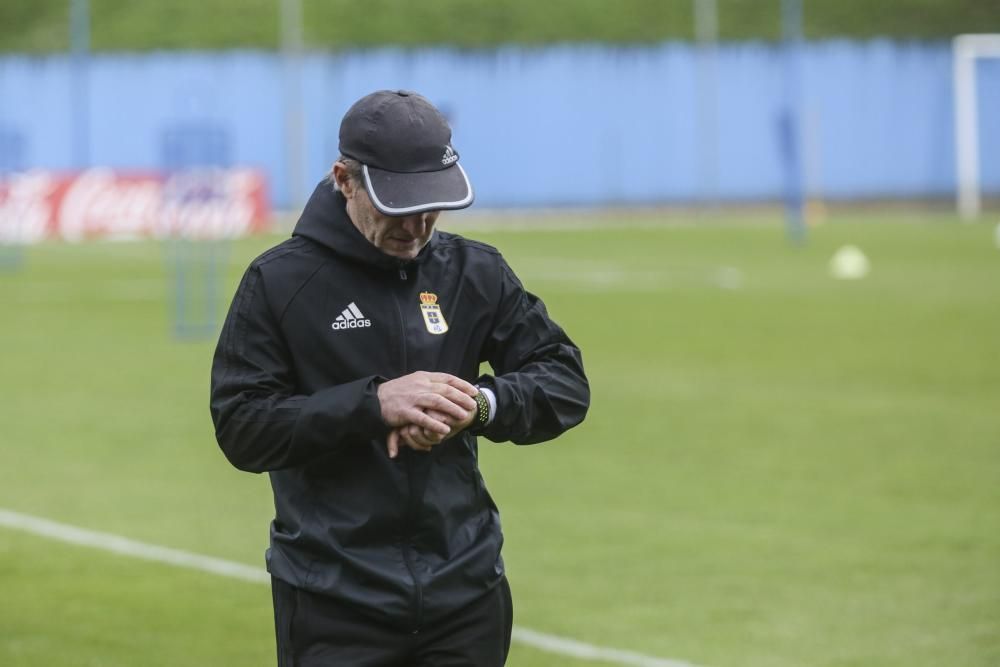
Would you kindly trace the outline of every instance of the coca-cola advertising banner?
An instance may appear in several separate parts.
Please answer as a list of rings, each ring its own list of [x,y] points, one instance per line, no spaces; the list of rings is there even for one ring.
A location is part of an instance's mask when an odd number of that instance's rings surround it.
[[[0,179],[0,242],[28,244],[50,239],[61,239],[73,242],[95,239],[189,238],[200,239],[234,238],[266,229],[269,214],[265,177],[260,171],[240,168],[226,169],[206,168],[167,173],[123,171],[99,168],[74,173],[39,171],[17,173]]]

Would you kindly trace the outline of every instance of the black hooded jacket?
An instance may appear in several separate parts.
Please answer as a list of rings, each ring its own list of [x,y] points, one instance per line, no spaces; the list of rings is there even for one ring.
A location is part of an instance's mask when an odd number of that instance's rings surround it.
[[[590,400],[579,350],[548,316],[543,303],[524,288],[495,248],[438,230],[414,261],[404,263],[377,250],[347,218],[344,196],[322,181],[307,204],[291,238],[261,255],[248,268],[233,300],[214,358],[211,382],[211,411],[219,445],[231,463],[242,470],[270,473],[276,510],[266,562],[272,575],[295,586],[337,598],[378,619],[413,631],[475,600],[498,583],[503,574],[499,515],[478,471],[476,433],[466,431],[423,454],[403,446],[397,459],[388,458],[377,390],[378,383],[420,370],[446,372],[494,390],[498,408],[495,420],[478,434],[496,442],[535,443],[551,439],[583,420]],[[479,375],[480,362],[488,361],[496,376]],[[443,317],[447,332],[431,333]]]

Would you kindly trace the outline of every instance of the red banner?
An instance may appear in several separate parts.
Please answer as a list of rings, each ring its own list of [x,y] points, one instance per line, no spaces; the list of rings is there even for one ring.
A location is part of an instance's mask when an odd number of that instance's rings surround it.
[[[62,239],[74,242],[102,238],[118,239],[167,238],[233,238],[266,229],[269,212],[265,177],[261,172],[251,169],[200,169],[169,173],[119,171],[99,168],[76,173],[37,171],[18,173],[0,181],[0,243],[35,243],[48,239]]]

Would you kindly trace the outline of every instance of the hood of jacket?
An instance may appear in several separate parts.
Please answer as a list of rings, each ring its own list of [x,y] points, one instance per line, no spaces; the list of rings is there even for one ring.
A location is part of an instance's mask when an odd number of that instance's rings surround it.
[[[410,268],[424,261],[437,243],[437,231],[433,232],[428,242],[415,259],[406,260],[384,253],[364,237],[351,220],[346,210],[346,198],[324,178],[316,187],[294,228],[293,235],[308,238],[328,248],[340,256],[365,264],[393,270]]]

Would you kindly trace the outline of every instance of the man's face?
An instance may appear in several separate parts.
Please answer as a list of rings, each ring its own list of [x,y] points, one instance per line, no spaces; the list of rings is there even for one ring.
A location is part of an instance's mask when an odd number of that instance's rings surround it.
[[[366,239],[385,254],[405,260],[414,259],[429,240],[440,211],[433,211],[414,215],[397,217],[384,215],[374,207],[363,185],[352,180],[345,182],[337,174],[342,191],[347,199],[347,212],[352,221]]]
[[[430,239],[434,225],[439,215],[438,211],[399,217],[387,216],[378,211],[371,202],[367,192],[362,187],[355,189],[354,206],[348,205],[348,212],[355,225],[371,243],[384,253],[405,260],[414,259]]]

